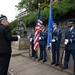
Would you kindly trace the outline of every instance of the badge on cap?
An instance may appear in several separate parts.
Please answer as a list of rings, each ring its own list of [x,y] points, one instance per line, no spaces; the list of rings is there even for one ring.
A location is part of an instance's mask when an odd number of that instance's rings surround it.
[[[70,19],[72,20],[68,20],[67,24],[71,24],[74,23],[74,20]]]
[[[7,20],[7,17],[6,16],[1,14],[0,17],[0,21],[5,20]]]

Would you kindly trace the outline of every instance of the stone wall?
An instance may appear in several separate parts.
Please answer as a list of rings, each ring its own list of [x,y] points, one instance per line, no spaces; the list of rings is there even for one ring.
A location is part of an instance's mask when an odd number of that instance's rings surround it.
[[[65,32],[67,28],[67,22],[65,21],[61,21],[63,22],[59,22],[58,28],[59,26],[62,30],[62,34],[61,45],[65,45],[64,44]],[[25,43],[24,44],[30,45],[29,41],[31,33],[33,27],[27,27],[27,32],[28,30],[27,35],[27,39]],[[14,41],[12,47],[13,45],[13,47],[18,49],[18,46],[16,46],[20,44],[19,43],[19,41],[15,42]],[[24,43],[22,42],[20,42],[20,43]],[[29,48],[29,47],[30,46],[26,47]],[[28,44],[27,42],[28,40]]]

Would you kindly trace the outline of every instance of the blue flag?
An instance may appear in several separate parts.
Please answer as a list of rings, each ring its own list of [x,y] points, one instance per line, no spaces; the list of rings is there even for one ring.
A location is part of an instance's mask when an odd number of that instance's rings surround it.
[[[52,4],[50,4],[50,9],[48,22],[48,34],[47,43],[47,47],[50,46],[50,35],[51,31],[50,30],[53,26],[52,27],[53,23],[52,10]]]

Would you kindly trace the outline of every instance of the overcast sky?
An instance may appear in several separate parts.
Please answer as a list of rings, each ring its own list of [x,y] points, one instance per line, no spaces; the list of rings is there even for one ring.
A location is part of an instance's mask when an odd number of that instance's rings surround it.
[[[14,20],[16,15],[19,13],[16,9],[15,5],[18,5],[16,4],[22,0],[0,0],[0,14],[3,14],[7,16],[8,17],[8,21],[10,21],[10,22]]]

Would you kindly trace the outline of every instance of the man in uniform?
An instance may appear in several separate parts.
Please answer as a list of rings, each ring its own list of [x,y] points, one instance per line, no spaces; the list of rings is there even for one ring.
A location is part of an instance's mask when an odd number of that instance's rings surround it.
[[[55,21],[53,24],[52,37],[52,61],[51,65],[55,64],[55,66],[58,66],[59,64],[59,60],[60,52],[60,48],[61,36],[61,30],[62,29],[58,28],[57,24],[58,25]]]
[[[41,28],[39,37],[39,41],[40,51],[40,56],[39,60],[43,60],[44,63],[45,61],[46,63],[47,59],[46,47],[47,43],[47,30],[46,30],[44,25],[42,25]]]
[[[32,52],[32,56],[30,56],[36,58],[34,59],[38,58],[37,53],[38,52],[34,50],[34,37],[35,31],[36,30],[32,29],[32,34],[31,32],[30,40]]]
[[[12,50],[11,49],[11,41],[16,41],[19,40],[17,39],[21,37],[14,37],[13,37],[11,33],[11,30],[8,25],[7,17],[3,15],[1,15],[0,18],[0,75],[7,75],[7,73],[9,65],[11,54]]]
[[[68,20],[68,24],[67,22],[68,28],[65,33],[65,43],[64,41],[65,45],[65,54],[64,65],[64,69],[67,69],[68,67],[68,66],[70,55],[71,52],[73,58],[74,64],[74,75],[75,73],[75,32],[74,21],[72,20]]]

